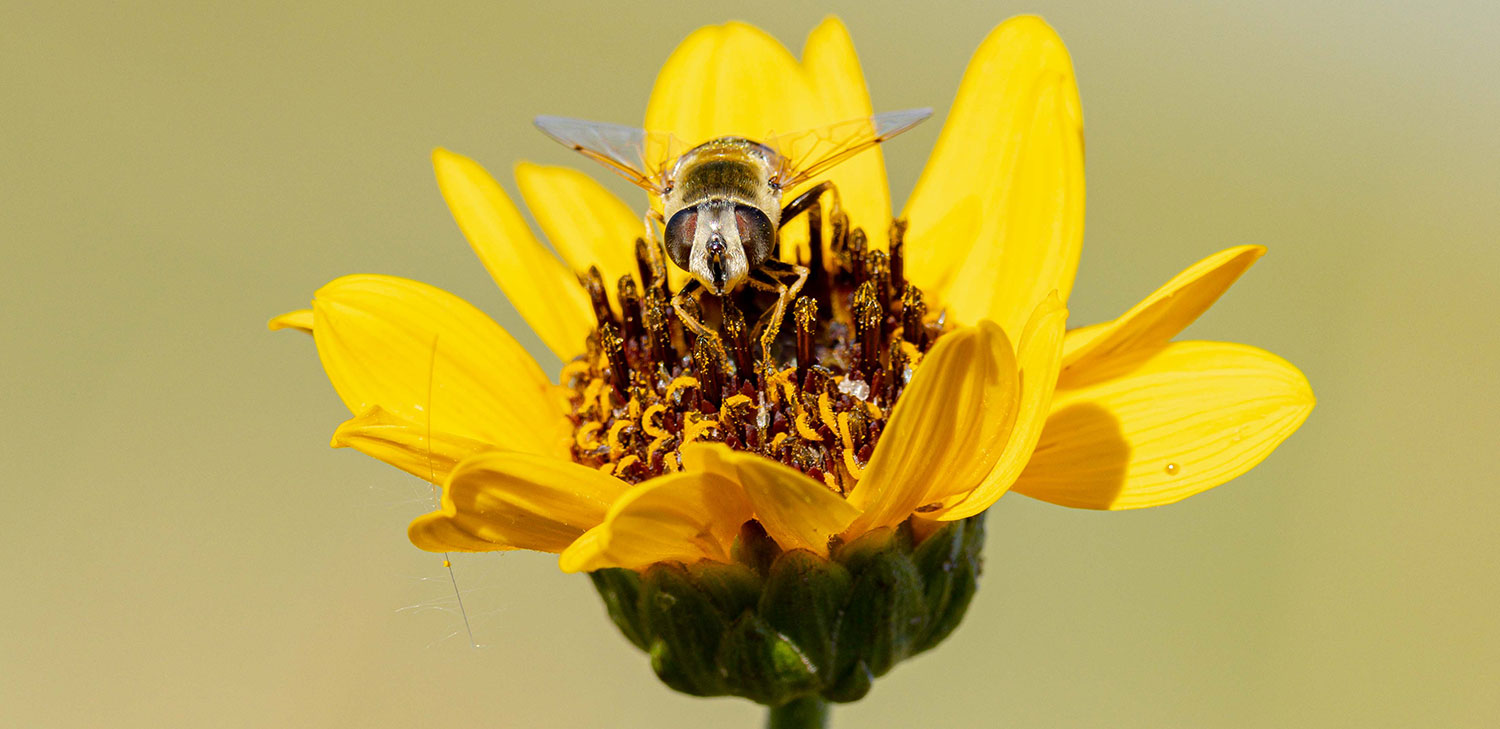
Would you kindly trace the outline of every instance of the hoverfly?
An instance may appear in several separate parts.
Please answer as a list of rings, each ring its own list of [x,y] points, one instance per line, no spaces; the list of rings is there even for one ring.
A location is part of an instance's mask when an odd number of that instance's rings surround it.
[[[768,137],[763,142],[730,135],[713,139],[687,150],[670,135],[619,125],[539,115],[534,123],[546,135],[609,168],[660,199],[662,209],[646,215],[663,229],[662,242],[671,261],[692,277],[671,300],[679,319],[700,337],[707,337],[723,352],[719,335],[703,325],[684,303],[705,291],[722,298],[745,284],[776,294],[776,302],[756,324],[765,361],[771,361],[770,349],[785,316],[788,303],[798,295],[810,272],[806,267],[781,261],[777,256],[779,230],[792,219],[816,205],[826,193],[832,198],[832,210],[839,210],[838,192],[830,181],[820,182],[782,207],[782,194],[856,154],[906,131],[930,116],[931,109],[921,108],[879,114],[818,129]]]

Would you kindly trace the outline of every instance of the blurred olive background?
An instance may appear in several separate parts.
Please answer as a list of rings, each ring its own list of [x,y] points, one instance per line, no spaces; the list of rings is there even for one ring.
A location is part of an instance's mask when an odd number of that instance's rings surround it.
[[[492,314],[554,368],[465,245],[435,189],[427,153],[439,144],[481,160],[510,188],[514,160],[587,165],[531,129],[538,112],[638,123],[658,65],[693,27],[737,17],[762,25],[796,51],[825,11],[840,12],[858,44],[877,110],[932,104],[939,118],[885,148],[897,201],[910,192],[973,48],[1005,16],[1041,12],[1070,44],[1080,80],[1088,135],[1088,236],[1071,312],[1078,324],[1111,317],[1197,258],[1237,243],[1265,243],[1272,251],[1188,336],[1249,342],[1281,354],[1305,370],[1321,401],[1305,427],[1248,477],[1178,505],[1135,513],[1098,515],[1008,496],[991,512],[987,575],[965,626],[942,648],[897,668],[861,703],[836,710],[838,727],[1493,726],[1500,717],[1500,593],[1495,356],[1499,221],[1500,17],[1492,3],[1249,4],[963,3],[928,9],[906,2],[840,3],[820,10],[737,3],[472,3],[444,10],[330,3],[6,3],[0,10],[0,286],[4,487],[0,494],[0,726],[756,727],[760,709],[737,699],[692,700],[666,690],[607,620],[586,579],[559,573],[550,555],[455,556],[455,572],[478,648],[471,647],[441,560],[406,543],[405,523],[432,504],[424,483],[326,442],[345,414],[304,335],[265,331],[267,316],[304,305],[318,285],[347,272],[397,273],[451,289]]]

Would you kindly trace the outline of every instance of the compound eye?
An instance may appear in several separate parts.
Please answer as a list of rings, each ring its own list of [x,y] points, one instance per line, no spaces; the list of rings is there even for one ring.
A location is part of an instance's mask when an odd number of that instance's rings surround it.
[[[752,267],[770,257],[775,240],[774,230],[768,216],[757,208],[746,205],[735,205],[735,219],[742,246]]]
[[[685,270],[689,268],[689,264],[693,240],[696,233],[698,212],[696,207],[689,207],[679,211],[672,216],[665,229],[664,235],[666,248],[669,256],[677,265]]]

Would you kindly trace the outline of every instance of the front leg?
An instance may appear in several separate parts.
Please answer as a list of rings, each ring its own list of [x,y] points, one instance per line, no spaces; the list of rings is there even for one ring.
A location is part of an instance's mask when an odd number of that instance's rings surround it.
[[[705,338],[721,357],[725,357],[725,351],[719,334],[703,324],[696,315],[685,306],[685,301],[692,300],[696,305],[699,296],[704,290],[702,284],[694,277],[672,298],[672,306],[680,321],[698,338]]]
[[[778,228],[783,227],[791,220],[815,206],[826,193],[831,199],[829,214],[830,219],[836,218],[842,213],[841,206],[841,199],[837,189],[831,181],[823,181],[804,192],[785,206],[782,210]]]
[[[773,364],[771,348],[778,334],[786,313],[787,306],[800,292],[809,275],[809,268],[772,259],[768,259],[750,276],[749,283],[757,289],[774,292],[777,296],[775,304],[761,316],[754,328],[761,331],[759,337],[764,361],[768,367]]]

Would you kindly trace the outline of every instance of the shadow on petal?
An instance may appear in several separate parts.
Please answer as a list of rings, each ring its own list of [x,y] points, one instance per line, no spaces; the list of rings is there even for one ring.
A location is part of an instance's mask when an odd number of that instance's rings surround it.
[[[1109,509],[1123,490],[1133,450],[1125,438],[1118,418],[1107,409],[1093,403],[1079,403],[1054,412],[1048,419],[1046,430],[1069,434],[1069,442],[1060,442],[1044,437],[1012,490],[1051,503],[1078,508]],[[1088,448],[1073,447],[1078,441],[1087,441]]]

